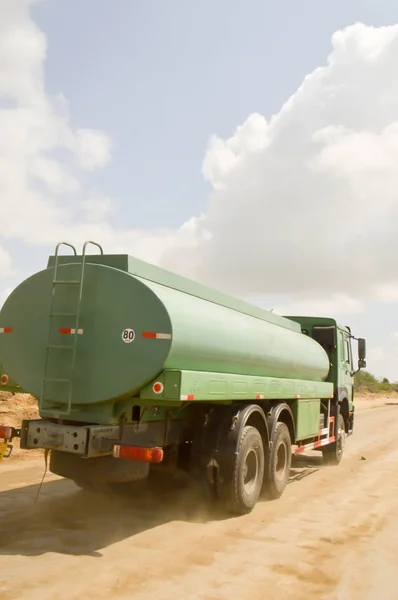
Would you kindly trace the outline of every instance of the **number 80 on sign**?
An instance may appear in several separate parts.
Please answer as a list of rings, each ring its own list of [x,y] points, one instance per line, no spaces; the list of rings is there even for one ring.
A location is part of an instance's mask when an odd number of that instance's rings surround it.
[[[135,337],[135,332],[133,329],[127,328],[122,332],[122,339],[124,343],[130,343],[134,341]]]

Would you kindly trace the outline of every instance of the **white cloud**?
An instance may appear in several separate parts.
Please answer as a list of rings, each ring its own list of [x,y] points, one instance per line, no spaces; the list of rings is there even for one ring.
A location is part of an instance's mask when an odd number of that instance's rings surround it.
[[[82,167],[89,170],[105,166],[110,159],[110,141],[106,135],[101,132],[85,129],[81,129],[76,132],[75,140],[76,156],[79,162]]]
[[[0,278],[2,278],[9,277],[12,273],[12,264],[11,255],[5,249],[0,246]]]
[[[13,290],[13,288],[9,287],[5,289],[0,293],[0,309],[4,303]]]
[[[377,29],[357,24],[336,33],[332,39],[332,50],[326,66],[317,69],[306,77],[298,90],[268,123],[261,115],[252,115],[228,140],[212,137],[202,170],[214,188],[208,213],[191,225],[192,236],[207,235],[198,248],[193,243],[180,245],[165,254],[163,264],[192,274],[213,285],[221,285],[236,294],[259,295],[275,293],[316,295],[328,308],[332,295],[350,297],[353,308],[360,298],[375,298],[381,294],[380,287],[392,289],[398,282],[396,259],[398,252],[398,82],[394,75],[398,58],[398,26]]]
[[[361,302],[343,294],[331,294],[328,298],[322,297],[317,298],[307,295],[297,294],[292,300],[288,301],[283,305],[276,306],[274,311],[278,314],[288,315],[317,316],[325,316],[332,315],[337,318],[340,315],[344,315],[363,313],[365,308]]]
[[[393,303],[398,301],[398,283],[389,283],[379,286],[375,295],[375,300],[380,302],[387,303]]]
[[[43,69],[47,51],[46,38],[31,18],[29,11],[32,1],[1,2],[0,9],[0,204],[3,227],[0,234],[3,238],[16,238],[32,244],[51,244],[70,232],[74,238],[81,230],[79,225],[74,232],[75,215],[91,202],[97,205],[93,212],[86,211],[82,227],[102,220],[106,233],[108,212],[104,209],[104,203],[98,204],[98,194],[84,191],[80,182],[81,171],[103,167],[110,159],[110,141],[105,133],[89,129],[73,129],[69,121],[67,102],[62,95],[52,97],[46,93]]]
[[[387,377],[391,382],[398,381],[397,365],[398,349],[398,332],[392,332],[383,342],[382,344],[372,345],[368,347],[367,354],[367,363],[370,371],[380,377]]]
[[[225,141],[215,135],[210,139],[208,150],[204,159],[202,171],[205,178],[212,183],[214,189],[223,189],[225,186],[225,181],[229,173],[233,171],[245,158],[247,154],[259,152],[267,147],[269,142],[268,131],[268,124],[266,120],[262,115],[256,114],[251,114],[242,126],[237,127],[236,133],[229,139]]]

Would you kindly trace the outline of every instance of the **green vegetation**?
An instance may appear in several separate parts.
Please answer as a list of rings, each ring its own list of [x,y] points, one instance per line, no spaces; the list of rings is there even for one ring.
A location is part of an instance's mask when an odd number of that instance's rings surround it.
[[[382,378],[378,379],[373,375],[366,371],[361,370],[360,372],[355,375],[354,379],[357,392],[382,393],[390,393],[398,391],[398,383],[390,383],[387,378]]]

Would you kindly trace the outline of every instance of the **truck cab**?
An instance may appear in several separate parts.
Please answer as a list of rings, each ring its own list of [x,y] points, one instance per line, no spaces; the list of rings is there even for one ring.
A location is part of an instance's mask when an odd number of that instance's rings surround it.
[[[299,323],[303,334],[310,336],[322,346],[328,355],[330,363],[330,368],[327,381],[333,383],[334,393],[334,399],[339,405],[345,421],[347,434],[351,434],[353,429],[354,409],[354,375],[362,368],[366,367],[366,344],[363,338],[354,338],[349,327],[339,324],[334,318],[306,317],[293,316],[288,318]],[[357,340],[358,370],[354,369],[354,361],[352,340]]]

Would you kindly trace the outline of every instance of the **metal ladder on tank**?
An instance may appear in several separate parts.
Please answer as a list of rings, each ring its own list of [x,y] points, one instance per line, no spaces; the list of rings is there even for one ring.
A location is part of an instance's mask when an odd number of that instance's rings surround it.
[[[79,277],[74,280],[68,280],[58,279],[59,259],[59,251],[62,246],[66,246],[72,249],[74,256],[77,256],[76,248],[71,244],[67,242],[59,242],[56,247],[54,257],[54,272],[52,284],[52,297],[50,307],[48,336],[45,353],[44,374],[42,384],[41,394],[39,400],[39,406],[40,410],[46,410],[46,403],[57,404],[56,400],[50,399],[45,397],[46,383],[53,383],[68,386],[67,405],[67,410],[57,412],[58,415],[70,415],[72,406],[73,376],[76,360],[76,355],[81,307],[86,261],[87,257],[86,252],[87,245],[94,245],[99,248],[101,256],[103,253],[103,249],[98,243],[91,241],[86,241],[83,246]],[[51,344],[54,320],[56,317],[75,317],[75,324],[72,345],[63,345]],[[56,291],[60,286],[64,286],[78,287],[78,297],[77,301],[76,312],[71,313],[61,312],[54,312],[54,308]],[[48,371],[49,355],[50,351],[70,352],[70,369],[68,378],[64,378],[50,377]]]

